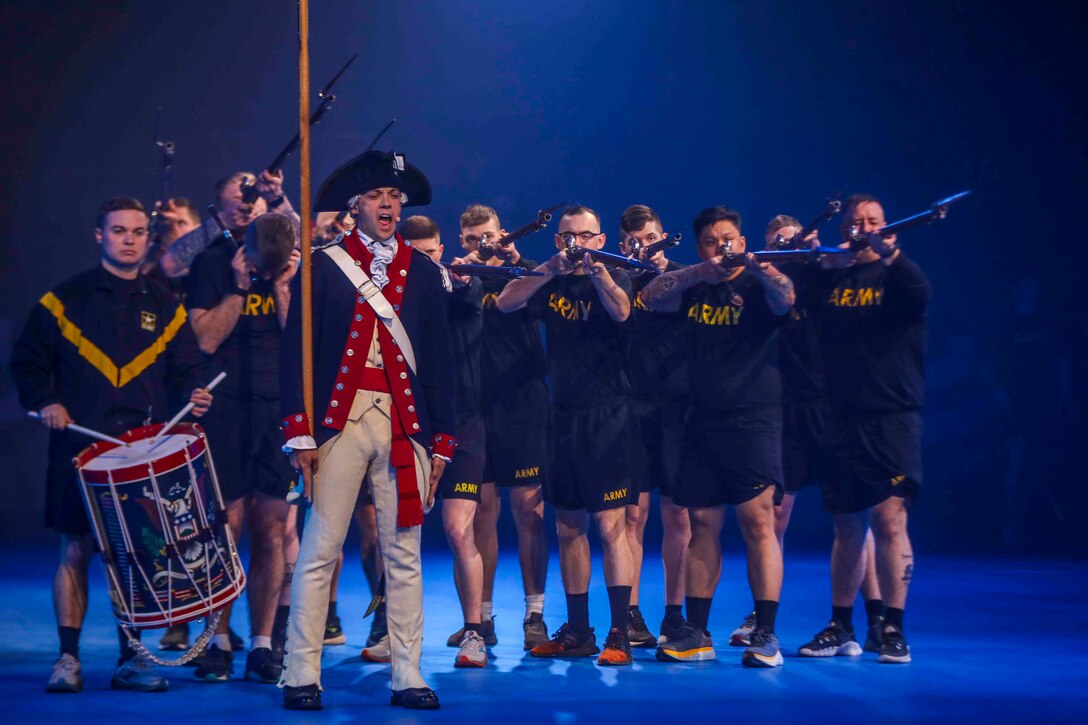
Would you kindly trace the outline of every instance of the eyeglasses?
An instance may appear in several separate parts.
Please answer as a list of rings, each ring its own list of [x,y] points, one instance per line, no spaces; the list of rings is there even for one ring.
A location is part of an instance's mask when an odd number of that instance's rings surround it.
[[[597,236],[602,234],[585,231],[580,233],[566,232],[560,234],[560,239],[565,243],[571,243],[576,239],[583,244],[588,242]]]

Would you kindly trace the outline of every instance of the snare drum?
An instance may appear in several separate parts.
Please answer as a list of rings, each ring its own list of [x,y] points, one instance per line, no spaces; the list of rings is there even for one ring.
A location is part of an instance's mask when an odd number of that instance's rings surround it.
[[[159,628],[200,618],[237,598],[245,587],[245,575],[227,524],[227,518],[207,440],[200,425],[177,424],[170,433],[154,443],[153,438],[163,426],[159,424],[133,429],[120,436],[128,445],[97,441],[74,458],[91,522],[109,579],[115,617],[120,624],[138,628]]]

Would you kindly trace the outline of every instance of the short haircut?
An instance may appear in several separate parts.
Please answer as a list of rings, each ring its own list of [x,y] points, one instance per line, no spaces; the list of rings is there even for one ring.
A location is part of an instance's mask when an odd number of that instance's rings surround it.
[[[288,218],[280,214],[266,213],[258,217],[247,229],[245,235],[245,253],[248,258],[261,272],[274,274],[279,271],[288,263],[295,244],[295,233],[294,226]]]
[[[481,225],[487,223],[493,219],[498,223],[499,219],[497,212],[491,207],[481,204],[471,204],[466,209],[460,218],[460,227],[463,228]]]
[[[101,229],[105,229],[106,218],[108,214],[115,211],[132,210],[140,212],[149,218],[149,216],[143,204],[136,198],[129,196],[118,196],[110,199],[103,203],[99,208],[96,219],[96,228]]]
[[[741,231],[741,218],[738,212],[730,208],[723,205],[719,205],[704,209],[696,216],[692,223],[693,232],[696,240],[705,228],[712,226],[716,223],[722,221],[727,221],[733,223],[739,232]]]
[[[585,214],[592,215],[596,220],[599,227],[601,223],[600,215],[589,207],[580,205],[575,205],[564,210],[560,216],[559,221],[567,217],[575,216]]]
[[[795,227],[799,229],[803,229],[803,225],[795,218],[784,214],[773,217],[768,224],[764,234],[769,234],[774,233],[781,229],[788,227]]]
[[[661,226],[661,221],[658,215],[650,207],[643,205],[631,205],[624,211],[620,221],[620,227],[622,231],[628,234],[641,230],[650,222],[654,222]]]
[[[218,206],[222,194],[226,187],[235,181],[248,177],[255,178],[255,174],[247,171],[236,171],[228,176],[220,179],[214,184],[215,202]]]
[[[409,241],[432,238],[440,239],[440,231],[436,222],[427,216],[419,215],[414,215],[406,219],[401,223],[399,231],[401,235],[404,239]]]
[[[165,206],[174,208],[178,210],[187,212],[196,225],[200,226],[201,220],[201,213],[197,206],[187,197],[173,197],[168,199]]]
[[[843,203],[843,210],[844,218],[853,211],[855,207],[862,203],[875,203],[879,204],[883,207],[882,202],[876,197],[870,194],[859,193],[849,196]]]

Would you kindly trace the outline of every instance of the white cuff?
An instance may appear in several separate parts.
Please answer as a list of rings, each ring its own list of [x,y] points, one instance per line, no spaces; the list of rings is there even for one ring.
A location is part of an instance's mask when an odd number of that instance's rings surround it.
[[[452,459],[443,455],[433,453],[431,457],[436,457],[446,462],[447,463],[451,463]]]
[[[289,454],[295,450],[310,450],[318,448],[315,440],[312,436],[307,435],[303,436],[296,436],[291,438],[282,446],[281,450],[285,453]]]

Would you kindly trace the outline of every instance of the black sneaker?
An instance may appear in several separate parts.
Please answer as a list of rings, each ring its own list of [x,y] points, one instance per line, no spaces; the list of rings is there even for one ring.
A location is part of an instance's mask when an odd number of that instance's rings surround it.
[[[853,631],[846,630],[839,622],[832,621],[808,643],[799,648],[798,655],[806,657],[829,657],[838,655],[851,656],[860,656],[862,651],[855,638]]]
[[[346,643],[346,636],[342,628],[340,618],[336,615],[330,614],[327,618],[324,634],[323,645],[337,645]]]
[[[597,655],[600,651],[596,644],[594,630],[591,626],[584,632],[579,632],[571,628],[569,624],[565,623],[554,634],[551,640],[532,649],[530,654],[535,657],[581,657]]]
[[[657,640],[648,629],[643,616],[637,608],[630,611],[629,619],[626,630],[628,640],[631,647],[652,647],[656,646]]]
[[[277,683],[282,673],[282,665],[276,663],[271,649],[262,647],[251,650],[247,656],[244,676],[245,680],[253,679],[259,682],[268,683]]]
[[[548,643],[548,638],[547,629],[541,613],[532,612],[523,623],[524,635],[524,650],[528,651],[536,647]]]
[[[366,641],[366,647],[375,647],[388,633],[385,604],[383,603],[374,611],[370,632]]]
[[[227,681],[233,671],[233,652],[225,652],[213,643],[207,649],[201,657],[201,662],[194,671],[195,680],[213,683]]]
[[[878,662],[883,663],[907,663],[911,662],[910,648],[901,630],[894,625],[885,624],[882,633]]]
[[[882,632],[884,625],[884,617],[878,617],[872,621],[869,625],[865,642],[863,647],[864,651],[873,652],[880,652],[882,640]]]
[[[678,615],[666,616],[662,621],[659,630],[659,635],[657,639],[657,644],[664,644],[670,639],[678,639],[679,630],[685,626],[686,622],[682,616]]]

